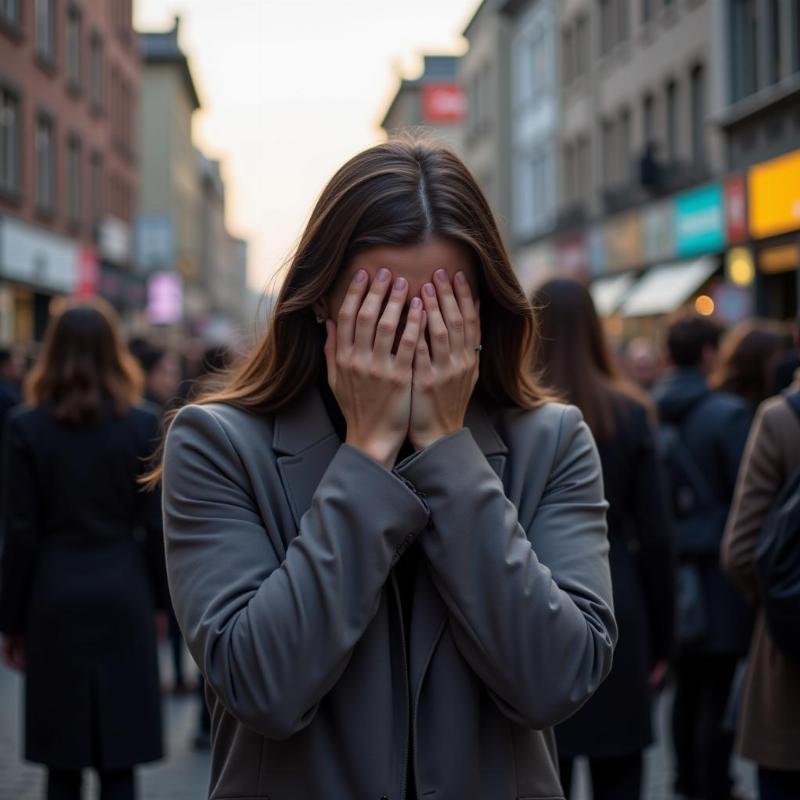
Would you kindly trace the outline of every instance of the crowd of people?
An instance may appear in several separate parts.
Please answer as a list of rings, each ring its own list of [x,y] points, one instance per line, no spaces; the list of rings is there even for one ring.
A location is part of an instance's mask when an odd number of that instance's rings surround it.
[[[635,339],[613,353],[587,290],[577,281],[558,279],[542,285],[531,299],[539,319],[540,345],[532,370],[555,395],[579,408],[597,443],[605,487],[614,605],[619,634],[612,672],[596,693],[576,714],[556,728],[562,783],[569,798],[575,758],[588,757],[595,800],[637,800],[642,797],[644,750],[654,742],[652,713],[655,696],[667,685],[675,687],[672,720],[676,796],[694,800],[734,800],[730,758],[734,749],[757,764],[761,800],[800,798],[800,663],[774,642],[763,612],[755,555],[760,533],[785,484],[800,465],[800,420],[787,398],[800,391],[798,343],[789,329],[770,321],[749,320],[727,331],[714,319],[684,313],[668,323],[662,348],[648,339]],[[140,483],[159,444],[161,417],[191,398],[198,387],[232,363],[226,348],[211,348],[192,364],[179,351],[138,336],[125,344],[115,314],[103,302],[68,302],[54,317],[36,360],[19,350],[0,350],[0,414],[4,417],[2,491],[3,544],[0,622],[6,664],[25,673],[25,758],[48,766],[48,799],[80,797],[82,767],[97,768],[104,800],[135,797],[133,766],[163,757],[157,640],[168,635],[176,691],[188,691],[191,681],[184,672],[184,645],[167,590],[159,493],[141,491]],[[202,715],[195,744],[208,747],[209,720],[200,681]]]

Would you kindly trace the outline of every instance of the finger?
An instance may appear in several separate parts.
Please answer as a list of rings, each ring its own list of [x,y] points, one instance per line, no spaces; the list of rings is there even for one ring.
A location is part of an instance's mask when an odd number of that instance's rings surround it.
[[[355,330],[354,343],[355,350],[365,355],[371,355],[374,343],[376,327],[386,293],[391,285],[391,274],[389,270],[381,267],[372,283],[357,313]]]
[[[332,320],[325,320],[326,333],[327,335],[324,350],[326,360],[328,384],[332,384],[336,369],[336,358],[337,346],[336,342],[337,336],[337,328]]]
[[[413,297],[410,303],[404,330],[400,340],[395,358],[395,365],[403,370],[411,367],[418,342],[422,338],[422,319],[425,312],[422,309],[422,301],[417,297]]]
[[[425,283],[422,293],[424,306],[427,313],[427,327],[431,343],[430,354],[434,363],[444,363],[449,360],[450,352],[450,341],[449,334],[438,304],[435,286],[431,283]]]
[[[356,316],[368,287],[368,273],[362,269],[356,272],[346,293],[337,315],[337,346],[339,355],[347,355],[353,347]]]
[[[386,306],[378,322],[373,350],[374,354],[378,356],[390,355],[397,332],[399,321],[401,317],[408,291],[408,283],[405,278],[398,277],[395,281]]]
[[[425,331],[427,327],[428,319],[427,312],[423,310],[422,314],[423,318],[419,337],[415,349],[413,366],[415,375],[420,376],[428,374],[432,369],[429,346],[425,335]]]
[[[464,322],[464,343],[467,348],[473,348],[480,343],[478,315],[471,288],[463,272],[458,272],[454,277],[455,294]]]
[[[458,352],[464,349],[464,321],[449,278],[444,269],[438,269],[434,274],[434,281],[437,291],[439,306],[446,325],[449,337],[450,348],[452,352]]]

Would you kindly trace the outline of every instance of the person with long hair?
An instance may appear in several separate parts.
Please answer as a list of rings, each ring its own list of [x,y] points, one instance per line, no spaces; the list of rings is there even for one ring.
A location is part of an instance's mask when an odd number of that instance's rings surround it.
[[[791,334],[781,323],[773,320],[751,319],[740,323],[722,337],[716,368],[709,377],[709,385],[711,389],[737,395],[746,401],[753,415],[761,403],[774,393],[775,375],[782,358],[793,346]]]
[[[605,335],[589,292],[581,283],[568,279],[552,279],[540,287],[531,298],[540,323],[538,356],[534,365],[545,384],[581,410],[598,444],[606,496],[610,504],[608,522],[614,605],[620,638],[609,679],[576,715],[555,729],[567,795],[576,756],[588,756],[594,800],[638,800],[642,792],[643,751],[653,740],[651,721],[651,698],[664,679],[672,645],[673,623],[674,571],[664,483],[657,454],[653,408],[643,393],[620,377],[607,346]]]
[[[142,391],[142,374],[120,339],[115,313],[107,304],[97,301],[62,301],[47,330],[42,355],[25,382],[25,404],[12,412],[6,427],[2,475],[4,544],[0,590],[0,626],[6,663],[25,674],[25,758],[48,766],[47,800],[80,800],[83,767],[98,770],[101,800],[131,800],[135,795],[134,766],[163,756],[156,637],[168,602],[158,493],[142,491],[140,483],[159,440],[158,417],[137,405]]]
[[[438,798],[442,800],[563,798],[551,726],[569,716],[596,690],[610,669],[615,637],[601,471],[594,442],[577,409],[552,402],[527,369],[535,334],[534,315],[510,265],[490,209],[471,174],[450,149],[434,143],[402,139],[381,144],[356,155],[337,171],[318,200],[289,267],[267,333],[220,390],[197,399],[177,414],[167,435],[163,464],[167,568],[173,602],[190,650],[207,682],[212,721],[211,798]]]

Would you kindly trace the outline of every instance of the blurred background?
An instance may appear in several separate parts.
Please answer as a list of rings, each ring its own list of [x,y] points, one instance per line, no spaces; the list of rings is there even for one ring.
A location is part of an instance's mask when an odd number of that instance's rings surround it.
[[[243,349],[264,323],[292,248],[324,183],[345,159],[386,136],[405,130],[429,131],[449,142],[474,172],[497,216],[518,277],[527,292],[554,274],[586,281],[617,352],[627,349],[632,377],[647,386],[667,317],[684,306],[731,326],[752,318],[795,321],[798,311],[800,248],[800,4],[794,0],[327,0],[0,0],[0,381],[16,386],[36,355],[56,297],[102,297],[116,308],[143,365],[166,364],[164,399],[180,394],[178,382],[202,374],[218,355]],[[205,789],[208,754],[196,737],[195,675],[185,656],[163,653],[164,687],[179,687],[168,705],[169,760],[144,770],[145,797],[200,797]],[[0,682],[0,798],[37,797],[40,769],[19,763],[19,678],[3,668]],[[668,797],[669,753],[664,735],[649,756],[648,798]],[[739,777],[745,790],[752,782],[745,768]],[[162,361],[165,350],[180,359],[174,364]]]

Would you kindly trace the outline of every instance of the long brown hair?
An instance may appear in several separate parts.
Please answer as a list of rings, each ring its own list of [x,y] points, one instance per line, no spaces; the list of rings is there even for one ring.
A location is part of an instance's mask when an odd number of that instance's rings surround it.
[[[224,403],[259,413],[276,413],[288,406],[324,374],[324,327],[316,323],[312,305],[331,290],[338,275],[358,253],[378,245],[413,246],[435,235],[464,244],[471,254],[479,281],[483,345],[478,390],[493,404],[532,409],[547,399],[527,368],[535,337],[534,314],[514,273],[489,206],[475,180],[459,158],[447,147],[435,141],[402,137],[377,145],[354,156],[337,171],[320,195],[291,261],[265,336],[230,374],[223,389],[198,396],[194,403]],[[161,478],[158,468],[147,478],[151,484]]]
[[[543,382],[580,409],[595,438],[605,442],[615,434],[613,397],[615,391],[628,395],[645,404],[652,414],[652,409],[640,391],[622,379],[610,353],[603,328],[590,294],[582,284],[573,279],[553,279],[545,283],[534,292],[532,299],[539,323],[539,340],[534,368],[538,370]]]
[[[754,409],[773,392],[775,366],[780,356],[792,348],[792,339],[789,331],[779,323],[772,320],[755,319],[742,322],[725,335],[721,342],[718,363],[709,380],[709,385],[715,389],[729,392],[741,396]]]
[[[32,406],[46,408],[57,421],[78,425],[96,422],[108,409],[121,414],[141,398],[143,379],[141,371],[121,339],[117,314],[110,305],[100,299],[84,300],[60,299],[53,302],[53,317],[48,326],[41,355],[25,381],[25,401]]]

